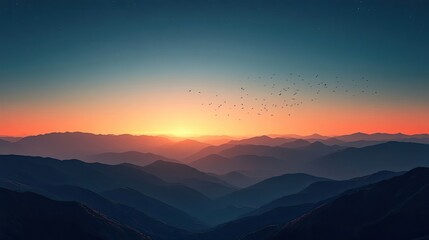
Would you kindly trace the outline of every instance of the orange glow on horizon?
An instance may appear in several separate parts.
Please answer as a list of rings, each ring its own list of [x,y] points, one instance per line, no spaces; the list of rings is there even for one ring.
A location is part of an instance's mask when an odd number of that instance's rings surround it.
[[[412,104],[394,104],[390,101],[381,101],[374,97],[339,100],[328,95],[321,98],[320,102],[314,103],[307,102],[298,108],[288,111],[276,110],[272,117],[268,114],[259,116],[255,112],[247,111],[237,111],[230,106],[218,113],[207,107],[207,104],[216,100],[217,92],[211,90],[213,86],[206,86],[204,95],[189,95],[186,87],[177,89],[167,88],[163,85],[153,87],[151,93],[138,91],[144,87],[130,86],[121,88],[105,85],[96,92],[92,89],[77,95],[70,93],[56,94],[27,102],[20,102],[0,108],[0,135],[13,136],[33,135],[54,132],[88,132],[100,134],[126,134],[173,135],[181,137],[208,135],[249,136],[282,134],[289,134],[310,135],[314,133],[331,136],[361,132],[372,133],[376,132],[395,133],[401,132],[407,134],[429,133],[429,111],[425,110],[427,106]],[[226,99],[231,102],[240,97],[239,93],[226,89],[224,93]],[[244,104],[253,104],[252,99],[243,99]]]

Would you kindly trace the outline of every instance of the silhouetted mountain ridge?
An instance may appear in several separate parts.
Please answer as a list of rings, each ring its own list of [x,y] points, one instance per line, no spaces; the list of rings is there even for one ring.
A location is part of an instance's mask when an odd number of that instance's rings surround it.
[[[396,171],[405,171],[420,166],[429,166],[429,145],[425,144],[405,142],[389,142],[361,148],[348,148],[319,158],[308,162],[306,168],[308,173],[320,176],[328,177],[336,179],[342,179],[360,176],[383,170]]]
[[[160,160],[141,168],[145,171],[151,174],[159,177],[164,180],[168,182],[175,183],[180,183],[184,184],[189,187],[193,188],[205,194],[210,197],[218,197],[232,192],[236,190],[236,187],[215,177],[184,164],[162,161]]]
[[[115,240],[119,239],[128,240],[143,240],[150,239],[138,232],[128,227],[122,225],[105,217],[83,205],[75,202],[65,202],[55,201],[33,193],[20,193],[0,188],[0,238],[7,240],[41,239],[48,240],[55,240],[59,239],[66,240],[73,240],[77,239],[86,240]]]
[[[176,162],[176,160],[170,159],[163,156],[150,153],[145,153],[134,151],[130,151],[124,152],[119,153],[111,152],[92,155],[82,159],[88,162],[97,162],[107,164],[116,165],[114,164],[128,163],[140,166],[145,166],[159,160],[167,161]]]
[[[403,175],[358,189],[347,192],[338,198],[287,224],[273,240],[282,239],[334,239],[415,239],[426,238],[429,234],[429,229],[427,226],[427,220],[429,217],[429,208],[427,204],[429,197],[429,168],[416,168]]]
[[[221,201],[226,203],[231,204],[238,206],[243,206],[258,207],[263,204],[267,203],[275,199],[286,195],[293,194],[300,191],[315,182],[321,181],[325,181],[329,180],[329,179],[312,176],[307,174],[298,173],[296,174],[286,174],[270,178],[256,184],[232,193],[222,198]]]

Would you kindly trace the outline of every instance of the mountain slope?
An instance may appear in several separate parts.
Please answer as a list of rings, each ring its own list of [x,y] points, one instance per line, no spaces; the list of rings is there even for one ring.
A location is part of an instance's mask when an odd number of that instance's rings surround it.
[[[119,188],[99,193],[103,196],[108,199],[117,203],[120,203],[134,208],[142,212],[151,217],[159,220],[169,225],[187,230],[194,231],[199,231],[206,228],[205,226],[201,224],[198,220],[190,216],[184,212],[177,209],[169,205],[145,195],[133,189],[129,188]]]
[[[200,142],[198,141],[188,139],[186,140],[185,140],[173,143],[166,144],[152,151],[154,152],[154,153],[174,159],[178,159],[180,160],[184,159],[188,157],[209,146],[211,146],[209,144]]]
[[[204,211],[209,211],[212,205],[212,201],[202,194],[195,190],[182,185],[172,184],[166,182],[152,175],[147,173],[137,166],[129,164],[113,165],[108,165],[96,163],[87,163],[76,160],[68,160],[60,161],[55,159],[12,155],[0,155],[0,178],[12,180],[25,184],[43,184],[70,185],[82,187],[93,191],[98,192],[124,187],[130,187],[179,209],[183,210],[192,215],[196,214],[200,216],[205,216]]]
[[[229,144],[238,145],[255,145],[274,146],[278,146],[280,145],[288,142],[291,141],[291,140],[287,138],[283,138],[279,137],[274,138],[264,135],[260,136],[258,136],[245,139],[237,140],[233,140],[229,142]]]
[[[312,209],[316,205],[310,204],[303,205],[277,208],[268,212],[256,216],[252,216],[241,218],[222,224],[207,232],[201,234],[197,234],[197,239],[214,240],[220,239],[225,240],[236,240],[240,239],[254,231],[268,226],[275,225],[279,226],[284,224],[298,217]]]
[[[221,175],[216,175],[218,178],[235,186],[242,187],[242,188],[247,187],[256,183],[258,180],[245,175],[241,173],[236,171],[234,171]]]
[[[325,154],[334,152],[338,150],[338,148],[333,146],[328,146],[323,144],[319,142],[316,142],[300,148],[295,148],[275,147],[260,145],[238,145],[228,149],[219,152],[219,155],[229,158],[242,155],[252,155],[261,156],[272,157],[284,160],[292,161],[302,161],[311,159],[325,155]]]
[[[167,240],[184,239],[188,234],[186,231],[170,226],[148,216],[142,212],[125,205],[115,203],[105,198],[94,192],[83,188],[72,186],[67,186],[47,186],[39,190],[35,189],[37,192],[55,200],[68,201],[77,201],[104,215],[114,220],[138,230],[151,238],[161,240]]]
[[[219,197],[237,190],[237,188],[221,180],[216,177],[202,172],[196,169],[189,166],[183,164],[163,161],[157,161],[142,168],[146,172],[156,176],[168,182],[175,183],[180,183],[184,184],[189,187],[193,188],[205,194],[210,197]]]
[[[232,147],[236,145],[230,144],[222,144],[224,145],[216,146],[209,146],[205,148],[204,148],[188,157],[184,160],[185,162],[190,163],[194,162],[200,159],[205,158],[208,156],[213,155],[215,155],[222,151]]]
[[[282,230],[274,239],[354,239],[416,239],[429,236],[429,229],[427,220],[429,219],[429,208],[427,203],[429,200],[429,168],[416,168],[403,175],[355,190],[350,191],[345,193],[340,197],[287,224]]]
[[[64,133],[52,133],[34,136],[25,137],[13,143],[13,149],[0,149],[2,154],[10,154],[27,155],[53,157],[63,159],[80,158],[105,152],[120,152],[133,151],[148,152],[163,145],[172,143],[169,139],[161,137],[152,136],[116,135],[99,135],[87,133],[75,132],[68,132]]]
[[[215,154],[211,154],[195,161],[189,163],[189,166],[193,167],[201,171],[206,172],[210,172],[218,174],[224,174],[230,172],[228,167],[231,161],[231,160],[225,157]]]
[[[87,162],[96,162],[113,165],[124,163],[128,163],[140,166],[145,166],[159,160],[175,162],[175,160],[171,159],[158,155],[150,153],[145,153],[134,151],[130,151],[126,152],[122,152],[118,153],[112,152],[104,153],[93,155],[83,158]]]
[[[289,148],[296,148],[303,147],[307,146],[311,144],[309,141],[302,139],[298,139],[294,140],[290,142],[285,143],[281,145],[279,145],[280,147]]]
[[[355,188],[374,183],[391,178],[398,175],[403,174],[400,172],[396,172],[382,171],[377,173],[366,176],[356,178],[348,180],[338,181],[325,181],[315,182],[296,194],[286,195],[260,207],[260,208],[250,214],[260,214],[273,209],[280,207],[300,205],[300,204],[315,203],[334,197],[340,194],[345,191]]]
[[[106,218],[83,205],[75,202],[65,202],[55,201],[33,193],[20,193],[0,188],[0,239],[9,240],[39,239],[52,240],[60,239],[65,240],[72,240],[76,239],[87,240],[97,239],[98,240],[114,240],[118,239],[129,240],[138,240],[149,239],[140,233]]]
[[[329,180],[325,178],[321,178],[305,174],[299,173],[297,174],[286,174],[279,176],[273,177],[256,184],[232,193],[222,198],[221,197],[221,201],[229,204],[239,206],[258,207],[263,204],[267,203],[279,197],[291,194],[297,193],[311,184],[315,182],[321,181],[325,181]]]
[[[425,144],[402,142],[388,142],[376,145],[360,148],[351,148],[345,149],[309,162],[306,169],[310,173],[315,175],[338,179],[345,179],[370,174],[381,170],[398,171],[404,171],[421,166],[429,166],[429,145]]]
[[[297,166],[296,161],[292,161],[284,160],[272,157],[252,155],[241,155],[228,158],[222,156],[216,155],[211,155],[204,158],[191,163],[190,165],[202,171],[208,172],[212,172],[218,174],[224,174],[232,171],[236,171],[241,172],[246,175],[258,179],[263,179],[287,173],[297,172],[295,168]]]

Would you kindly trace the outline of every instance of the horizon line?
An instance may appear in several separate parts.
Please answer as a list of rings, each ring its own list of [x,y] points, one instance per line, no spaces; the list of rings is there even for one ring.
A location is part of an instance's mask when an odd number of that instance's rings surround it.
[[[259,137],[266,136],[272,138],[276,138],[287,137],[291,138],[296,137],[310,137],[314,135],[318,135],[322,137],[334,138],[336,137],[357,134],[375,135],[376,134],[401,135],[409,136],[420,135],[425,135],[429,134],[429,132],[416,133],[394,132],[366,132],[362,131],[352,132],[336,135],[325,134],[315,133],[309,134],[287,133],[258,134],[241,135],[219,134],[196,134],[182,135],[170,133],[106,133],[102,133],[79,131],[52,131],[54,132],[49,132],[34,134],[5,135],[0,134],[0,137],[5,138],[9,137],[12,138],[23,138],[28,137],[45,135],[52,134],[80,133],[85,134],[90,134],[103,136],[119,136],[123,135],[140,136],[146,136],[174,138],[185,138],[193,139],[191,138],[212,137],[220,137],[241,139],[255,137]]]

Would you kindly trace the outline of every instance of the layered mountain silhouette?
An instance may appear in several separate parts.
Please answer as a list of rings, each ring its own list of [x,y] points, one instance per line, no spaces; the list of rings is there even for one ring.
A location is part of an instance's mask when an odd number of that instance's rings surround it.
[[[408,139],[429,139],[429,134],[420,134],[408,135],[400,133],[393,134],[383,133],[366,134],[366,133],[357,132],[352,134],[339,136],[335,137],[338,139],[345,142],[366,141],[386,141],[384,142],[391,141],[404,141]]]
[[[297,139],[292,141],[279,145],[280,147],[291,148],[298,148],[307,146],[311,144],[312,143],[308,141],[303,139]]]
[[[315,204],[305,204],[303,205],[277,208],[260,215],[241,218],[222,224],[216,227],[209,231],[196,235],[195,239],[215,240],[219,239],[226,240],[232,240],[241,239],[253,232],[261,229],[265,227],[274,225],[276,226],[280,226],[300,216],[314,208]]]
[[[153,163],[142,168],[143,170],[164,180],[168,182],[175,183],[180,183],[184,184],[189,187],[193,188],[199,191],[212,198],[217,197],[223,196],[229,193],[234,192],[238,188],[216,177],[202,172],[196,169],[189,166],[183,164],[163,161],[160,160]]]
[[[228,144],[237,145],[257,145],[274,146],[278,146],[291,141],[293,140],[287,138],[277,137],[274,138],[264,135],[260,136],[258,136],[245,139],[237,140],[233,140],[228,143]]]
[[[244,155],[251,155],[271,157],[289,161],[303,161],[316,158],[324,155],[330,153],[340,150],[343,147],[335,146],[329,146],[324,144],[320,142],[315,142],[308,145],[298,148],[273,147],[269,146],[261,145],[238,145],[220,152],[218,154],[225,157],[232,157]]]
[[[214,146],[209,146],[205,148],[200,150],[188,157],[187,157],[185,161],[188,163],[191,163],[211,155],[216,155],[220,152],[227,149],[234,147],[236,145],[230,144],[222,144],[224,145]]]
[[[286,224],[279,234],[271,239],[275,240],[280,239],[390,239],[427,239],[429,236],[429,229],[427,221],[429,218],[429,208],[427,203],[429,198],[429,168],[416,168],[405,174],[388,180],[347,192],[334,200],[325,204],[295,220]]]
[[[145,195],[133,189],[129,188],[119,188],[99,193],[104,197],[114,202],[126,205],[134,208],[149,216],[169,225],[191,231],[200,231],[207,228],[196,219],[192,217],[186,213],[160,201],[153,198]]]
[[[224,174],[233,171],[238,171],[243,173],[254,178],[260,179],[264,179],[270,177],[282,174],[286,172],[294,172],[293,170],[295,162],[291,162],[272,157],[261,156],[253,155],[241,155],[229,158],[224,157],[219,155],[211,155],[191,163],[190,162],[190,166],[194,167],[202,171],[207,172],[212,172],[218,174]]]
[[[36,192],[55,200],[68,201],[76,201],[84,204],[94,210],[120,223],[137,230],[154,239],[164,240],[185,239],[189,233],[185,231],[168,225],[145,214],[144,213],[133,208],[122,204],[118,204],[107,199],[92,191],[80,187],[63,185],[61,186],[48,186],[36,188],[33,188],[32,191]]]
[[[273,200],[283,196],[293,194],[298,192],[309,186],[311,184],[315,182],[322,181],[326,181],[329,179],[317,177],[305,174],[286,174],[279,176],[270,178],[256,184],[229,194],[221,199],[221,201],[232,205],[241,206],[258,207]]]
[[[232,141],[216,147],[196,140],[183,140],[179,138],[123,135],[99,135],[83,133],[52,133],[9,141],[0,139],[0,153],[19,153],[24,155],[0,155],[0,189],[0,199],[4,195],[11,207],[9,213],[5,201],[0,200],[0,239],[53,239],[66,233],[63,239],[119,239],[187,240],[214,239],[234,240],[269,239],[424,239],[429,237],[425,223],[429,214],[424,204],[429,199],[428,168],[419,168],[405,172],[416,167],[429,166],[429,154],[428,135],[382,134],[355,134],[332,137],[315,135],[303,137],[295,135],[279,136],[262,136]],[[78,158],[83,160],[62,160],[27,155],[56,156],[61,159]],[[46,227],[60,225],[58,232]],[[19,204],[33,204],[24,208]],[[71,224],[70,228],[64,229],[67,224]],[[28,233],[20,230],[28,228]]]
[[[62,161],[50,158],[33,157],[9,155],[0,155],[0,178],[7,179],[24,184],[41,184],[72,185],[82,187],[93,191],[98,192],[124,187],[129,187],[134,189],[193,215],[205,216],[204,212],[209,211],[212,205],[212,201],[199,192],[187,186],[168,183],[159,178],[144,171],[140,167],[130,164],[112,165],[108,165],[96,163],[87,163],[76,160],[66,160]]]
[[[195,153],[211,145],[194,140],[187,139],[182,141],[166,144],[160,147],[153,150],[153,152],[173,159],[181,159],[179,160],[185,159]],[[186,159],[182,161],[186,162]]]
[[[133,151],[126,152],[116,153],[113,152],[97,154],[82,158],[85,162],[97,162],[101,163],[114,165],[124,163],[128,163],[140,166],[145,166],[159,160],[174,162],[177,161],[169,158],[151,153],[145,153]]]
[[[231,184],[235,186],[242,187],[242,188],[247,187],[256,183],[258,180],[254,178],[248,176],[242,173],[236,171],[232,171],[230,172],[225,174],[219,175],[214,175],[216,176],[220,179]]]
[[[306,172],[306,166],[307,162],[340,150],[344,148],[339,146],[329,146],[319,142],[314,142],[302,147],[295,148],[275,147],[260,145],[238,145],[232,146],[228,145],[228,148],[222,150],[216,154],[212,154],[190,163],[190,165],[202,171],[211,172],[218,174],[224,174],[231,171],[238,171],[250,176],[262,179],[286,173],[302,172]]]
[[[391,178],[398,175],[402,174],[402,172],[381,171],[377,173],[361,177],[340,181],[323,181],[315,182],[311,184],[307,187],[300,191],[294,194],[286,195],[274,200],[273,201],[262,206],[259,209],[249,214],[254,215],[261,214],[268,211],[275,209],[279,207],[283,207],[292,206],[311,203],[312,204],[334,197],[343,192],[351,189],[374,183]]]
[[[20,193],[0,188],[0,239],[9,240],[39,239],[52,240],[62,239],[67,240],[73,240],[77,239],[88,240],[96,239],[103,240],[114,240],[118,239],[129,240],[150,240],[146,236],[126,226],[120,224],[104,216],[77,202],[64,202],[51,200],[43,196],[28,192]]]
[[[167,144],[172,144],[172,141],[164,137],[152,136],[115,135],[99,135],[87,133],[74,132],[72,133],[52,133],[34,136],[25,137],[16,142],[12,143],[14,147],[0,148],[0,153],[5,154],[27,155],[53,157],[63,159],[80,158],[107,152],[125,152],[130,151],[149,152],[153,149],[158,148]]]
[[[316,175],[337,179],[343,179],[361,176],[383,170],[398,171],[405,171],[420,166],[429,166],[429,145],[416,143],[402,142],[388,142],[376,145],[360,148],[348,148],[322,157],[309,162],[306,168],[305,172]]]

